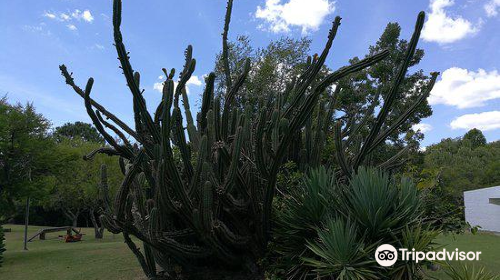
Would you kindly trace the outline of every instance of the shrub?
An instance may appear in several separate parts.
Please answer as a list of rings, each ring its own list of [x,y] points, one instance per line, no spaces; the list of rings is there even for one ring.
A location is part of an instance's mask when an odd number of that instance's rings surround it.
[[[289,267],[285,274],[292,279],[328,279],[332,277],[340,279],[376,279],[390,276],[394,279],[417,279],[421,276],[421,267],[427,263],[399,262],[389,270],[375,264],[375,250],[381,244],[391,244],[397,248],[413,248],[425,252],[432,249],[434,239],[439,232],[431,230],[424,219],[420,196],[415,186],[407,179],[396,181],[386,174],[374,168],[360,168],[346,184],[338,183],[332,173],[320,168],[312,171],[299,187],[292,199],[285,200],[284,208],[276,217],[275,239],[277,251],[280,255],[278,267]]]
[[[455,266],[449,264],[444,272],[449,276],[451,280],[495,280],[500,278],[495,276],[490,273],[486,271],[484,267],[478,268],[473,266],[469,266],[465,264],[459,264]]]

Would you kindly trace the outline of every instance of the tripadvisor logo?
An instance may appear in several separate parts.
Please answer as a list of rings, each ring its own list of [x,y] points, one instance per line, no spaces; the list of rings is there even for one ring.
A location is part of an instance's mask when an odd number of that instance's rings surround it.
[[[391,245],[387,244],[383,244],[376,249],[375,256],[376,260],[379,265],[386,267],[394,265],[398,258],[398,254],[396,248]]]
[[[413,261],[417,263],[424,260],[429,261],[437,261],[435,260],[443,261],[447,260],[452,261],[464,261],[466,260],[471,261],[475,261],[479,260],[481,252],[476,251],[476,252],[471,251],[467,252],[456,249],[453,251],[447,251],[445,248],[440,251],[431,251],[427,252],[417,251],[415,249],[409,250],[405,248],[401,248],[398,250],[393,246],[388,244],[383,244],[377,248],[375,254],[375,258],[378,264],[385,267],[391,266],[395,264],[398,259],[398,252],[399,251],[400,260],[405,261]]]

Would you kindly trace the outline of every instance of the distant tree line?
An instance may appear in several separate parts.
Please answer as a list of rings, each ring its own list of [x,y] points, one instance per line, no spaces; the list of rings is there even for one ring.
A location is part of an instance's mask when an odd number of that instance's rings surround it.
[[[84,217],[93,225],[98,226],[97,212],[99,208],[98,201],[99,182],[100,182],[99,170],[102,164],[107,166],[109,180],[112,191],[118,186],[122,178],[117,159],[99,154],[89,161],[83,160],[84,155],[104,145],[103,139],[91,125],[83,122],[67,123],[52,130],[50,121],[35,111],[33,104],[9,104],[6,97],[0,99],[0,224],[9,221],[16,221],[21,222],[24,218],[24,201],[29,198],[31,202],[31,224],[54,225],[68,224],[78,226],[78,220]]]

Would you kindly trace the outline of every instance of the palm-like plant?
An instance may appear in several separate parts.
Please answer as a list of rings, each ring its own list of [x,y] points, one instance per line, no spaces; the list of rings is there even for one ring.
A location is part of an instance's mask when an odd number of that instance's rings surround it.
[[[303,258],[305,265],[312,267],[314,272],[316,272],[318,277],[345,280],[352,280],[377,279],[377,269],[376,264],[371,255],[373,251],[373,245],[365,246],[364,237],[359,235],[359,231],[356,225],[350,221],[345,222],[341,219],[329,219],[324,228],[318,230],[318,241],[308,241],[307,248],[314,254],[315,258]]]
[[[301,266],[301,257],[307,256],[311,254],[305,246],[305,237],[317,236],[318,221],[324,221],[332,212],[331,204],[338,204],[338,190],[335,177],[334,172],[323,167],[311,170],[309,176],[305,176],[300,187],[291,189],[289,194],[283,197],[284,203],[284,208],[277,212],[275,218],[277,225],[276,229],[274,233],[275,250],[282,256],[279,267],[284,267],[293,278],[304,278],[308,273],[311,267]]]
[[[339,183],[332,174],[323,168],[312,170],[310,174],[298,188],[297,195],[292,199],[286,200],[282,212],[277,215],[276,244],[284,266],[292,267],[287,272],[288,279],[384,279],[389,276],[393,279],[418,279],[422,276],[421,268],[425,263],[412,263],[400,262],[389,270],[375,264],[375,250],[381,244],[391,244],[400,248],[414,248],[420,251],[427,251],[432,249],[434,239],[439,232],[429,230],[422,214],[420,196],[415,186],[408,180],[395,181],[388,175],[375,168],[367,168],[361,167],[346,184]]]
[[[449,265],[445,272],[450,278],[452,280],[496,280],[500,278],[486,271],[484,267],[477,268],[477,267],[464,264],[459,264],[455,266]]]
[[[372,169],[360,168],[357,174],[350,180],[348,196],[342,202],[341,208],[343,209],[345,215],[351,217],[366,230],[366,233],[371,240],[386,239],[390,231],[399,230],[406,225],[415,223],[421,215],[420,200],[416,187],[407,179],[403,179],[400,183],[396,185],[391,180],[389,175],[378,170]]]

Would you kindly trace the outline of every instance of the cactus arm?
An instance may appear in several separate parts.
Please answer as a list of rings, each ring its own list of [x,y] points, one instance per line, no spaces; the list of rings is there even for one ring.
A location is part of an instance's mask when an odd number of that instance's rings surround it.
[[[229,25],[230,23],[232,10],[233,0],[228,0],[226,10],[224,25],[222,36],[222,57],[224,69],[224,72],[226,80],[226,89],[228,93],[232,86],[232,83],[229,64],[229,57],[228,59],[229,53],[228,39]]]
[[[190,141],[192,145],[190,146],[196,149],[197,149],[199,145],[199,139],[197,131],[192,115],[189,104],[189,100],[187,94],[185,90],[183,90],[182,93],[182,101],[184,109],[184,113],[186,117],[187,127],[188,136]]]
[[[184,165],[184,171],[190,180],[193,175],[193,168],[190,159],[191,157],[189,148],[186,142],[185,134],[182,125],[182,117],[181,113],[180,108],[176,106],[173,110],[172,115],[172,126],[173,138],[174,142],[179,148],[181,153],[182,161]]]
[[[329,33],[327,42],[320,56],[317,60],[313,62],[309,68],[299,79],[298,87],[295,91],[295,97],[290,106],[286,111],[284,117],[288,118],[294,109],[298,108],[301,100],[305,92],[314,80],[321,69],[324,63],[332,45],[337,33],[338,29],[340,25],[341,17],[337,16],[334,21],[331,29]]]
[[[151,274],[153,273],[150,269],[150,268],[146,262],[146,261],[143,254],[142,254],[140,250],[135,244],[130,237],[128,233],[124,231],[123,234],[124,240],[127,245],[134,254],[138,260],[143,270],[146,274],[146,275],[149,279],[153,278],[153,280],[156,275]]]
[[[192,178],[191,179],[189,192],[189,196],[192,197],[195,193],[197,191],[196,187],[200,177],[203,168],[203,164],[206,158],[208,147],[208,140],[206,135],[203,135],[200,144],[200,146],[198,150],[198,154],[197,165],[194,172],[195,172]]]
[[[125,136],[120,130],[110,123],[105,120],[104,119],[101,114],[97,109],[95,112],[97,117],[102,124],[113,131],[123,142],[125,146],[130,147],[131,147],[131,145],[127,138]]]
[[[121,0],[114,0],[113,5],[113,15],[114,37],[115,45],[120,63],[125,77],[127,81],[127,85],[132,93],[133,97],[136,101],[140,111],[140,114],[146,127],[147,127],[148,131],[153,137],[156,142],[160,142],[160,137],[159,132],[154,125],[153,119],[147,110],[146,104],[138,85],[134,77],[134,72],[130,63],[128,53],[123,43],[122,35],[120,30],[121,20],[121,14],[122,4]]]
[[[83,157],[84,160],[89,160],[93,158],[96,154],[105,154],[109,156],[120,155],[120,153],[114,149],[109,147],[101,147],[97,149],[96,149],[85,155]]]
[[[113,137],[107,133],[98,118],[95,114],[91,106],[90,97],[90,93],[92,89],[93,83],[93,78],[89,78],[87,85],[85,89],[84,101],[87,112],[94,124],[96,128],[110,145],[117,151],[122,155],[127,158],[132,158],[134,153],[128,148],[117,144]]]
[[[174,94],[173,89],[174,85],[172,80],[167,80],[164,85],[163,92],[163,101],[164,105],[161,120],[162,121],[161,128],[162,133],[161,135],[162,143],[161,147],[163,160],[160,166],[160,177],[158,189],[162,194],[165,190],[164,189],[165,180],[169,180],[171,183],[173,191],[177,194],[178,198],[182,201],[184,206],[189,210],[192,208],[191,202],[188,197],[186,191],[183,187],[182,181],[174,161],[170,144],[170,126],[171,122],[170,109],[171,108]],[[176,211],[176,203],[173,202],[167,191],[162,197],[171,203],[166,203],[166,207]],[[167,179],[162,177],[167,174]]]
[[[207,122],[207,115],[211,105],[213,99],[214,91],[214,87],[215,75],[212,71],[208,76],[205,81],[205,89],[203,95],[201,110],[200,121],[201,126],[200,128],[202,135],[206,134]]]
[[[399,88],[405,76],[411,60],[415,52],[416,48],[425,19],[425,12],[420,12],[417,19],[414,32],[410,41],[403,61],[399,68],[397,75],[380,111],[375,121],[375,124],[358,154],[355,159],[353,168],[356,171],[358,167],[362,162],[367,153],[368,149],[371,147],[383,124],[396,97]]]
[[[378,166],[378,168],[382,169],[386,169],[393,165],[405,154],[409,151],[409,146],[406,146],[389,159],[383,163]]]
[[[196,65],[196,60],[192,58],[192,46],[190,45],[186,48],[185,55],[185,64],[183,70],[180,75],[180,79],[175,90],[174,106],[178,106],[178,101],[181,94],[185,89],[186,84],[191,77],[193,72],[194,72]]]
[[[396,120],[394,124],[393,124],[379,135],[373,142],[371,147],[368,149],[367,153],[369,153],[378,145],[383,141],[403,123],[413,114],[416,110],[427,98],[430,94],[431,91],[434,86],[436,80],[439,73],[433,72],[431,75],[431,79],[429,83],[425,92],[420,96],[416,102],[415,102]]]
[[[108,111],[101,105],[91,98],[90,101],[91,105],[101,112],[105,116],[110,119],[121,128],[128,134],[134,138],[138,140],[138,135],[128,126],[122,121],[115,116],[115,115]],[[67,84],[72,87],[75,92],[84,99],[85,94],[83,90],[75,84],[72,75],[68,71],[64,64],[59,66],[61,72]]]
[[[226,178],[226,183],[225,181],[224,188],[226,193],[230,192],[235,184],[238,171],[239,158],[241,153],[241,149],[243,137],[243,133],[241,125],[237,130],[235,142],[233,144],[232,158],[231,161],[228,174]]]
[[[366,58],[354,64],[348,66],[344,66],[328,76],[317,86],[312,94],[308,95],[304,103],[290,122],[290,130],[282,139],[270,172],[271,177],[266,188],[266,193],[263,204],[263,220],[265,224],[264,229],[265,236],[269,236],[269,226],[271,215],[272,203],[274,196],[275,190],[276,176],[283,157],[294,133],[305,124],[304,123],[310,115],[321,92],[325,90],[327,86],[350,74],[370,66],[384,59],[388,54],[387,50],[382,52]]]
[[[261,112],[257,127],[257,130],[255,138],[255,150],[256,163],[257,167],[262,175],[263,175],[265,179],[269,177],[269,173],[266,165],[265,160],[263,148],[263,141],[264,129],[266,121],[266,108],[264,107]]]
[[[142,149],[134,160],[134,162],[131,167],[126,173],[125,177],[122,182],[121,186],[116,195],[114,204],[115,214],[117,220],[123,220],[126,210],[126,206],[131,184],[139,171],[139,164],[144,158],[144,153]]]
[[[222,139],[227,140],[228,132],[228,124],[229,112],[231,108],[236,95],[246,79],[250,70],[250,59],[247,58],[244,67],[243,71],[238,78],[235,83],[228,92],[225,97],[224,105],[222,115],[222,125],[221,127]]]

